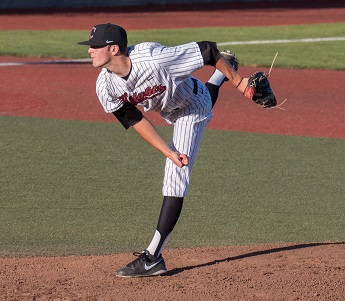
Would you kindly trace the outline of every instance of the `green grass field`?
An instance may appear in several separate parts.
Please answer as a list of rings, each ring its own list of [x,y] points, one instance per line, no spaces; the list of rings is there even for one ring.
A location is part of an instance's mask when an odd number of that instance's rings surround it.
[[[160,153],[156,152],[132,130],[128,133],[119,124],[12,117],[0,117],[1,152],[0,257],[17,256],[86,254],[105,254],[132,251],[136,248],[145,247],[152,237],[162,201],[161,188],[164,160]],[[345,139],[312,138],[207,130],[192,177],[190,195],[186,200],[181,217],[168,243],[167,248],[291,242],[344,241],[345,216],[344,189],[343,181],[345,176],[344,157]],[[161,134],[168,139],[171,127],[158,127]]]
[[[163,156],[148,145],[132,130],[126,131],[118,124],[0,116],[1,153],[0,244],[0,257],[83,254],[103,254],[127,252],[144,247],[152,238],[162,201],[161,190],[164,162]],[[344,160],[345,139],[312,138],[207,130],[192,177],[190,192],[175,230],[168,243],[168,248],[291,242],[345,241],[345,219],[344,186],[345,171]],[[215,28],[143,31],[133,31],[129,33],[131,44],[147,40],[157,41],[167,45],[174,45],[194,40],[213,40],[217,42],[328,37],[344,37],[345,23],[335,24],[267,27]],[[326,42],[249,45],[234,45],[228,47],[238,55],[242,65],[269,66],[276,52],[280,53],[275,65],[287,68],[324,68],[345,70],[345,41]],[[76,45],[77,41],[86,40],[88,31],[0,31],[0,55],[7,55],[64,58],[87,58],[87,47]],[[169,140],[171,127],[159,127],[161,134]]]
[[[270,40],[285,39],[323,38],[336,37],[345,37],[345,23],[299,25],[289,26],[243,27],[209,28],[162,30],[128,31],[129,45],[145,41],[154,41],[170,46],[193,41],[210,40],[220,43],[235,41]],[[275,67],[300,68],[313,68],[345,70],[345,41],[322,42],[309,43],[285,43],[250,45],[231,45],[222,47],[225,49],[229,48],[237,54],[242,65],[249,65],[270,66],[274,55],[279,51],[279,59],[275,62]],[[88,39],[89,33],[85,31],[65,30],[45,31],[47,30],[36,31],[11,30],[7,31],[0,31],[0,55],[7,55],[37,57],[70,58],[82,58],[89,57],[86,46],[80,46],[75,43]]]

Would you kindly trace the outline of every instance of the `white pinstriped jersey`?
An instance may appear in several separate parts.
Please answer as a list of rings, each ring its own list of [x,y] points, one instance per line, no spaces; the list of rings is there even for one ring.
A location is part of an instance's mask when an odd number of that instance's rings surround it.
[[[169,122],[174,122],[174,111],[198,105],[189,101],[195,87],[191,78],[190,74],[204,66],[203,59],[199,47],[196,42],[193,42],[173,47],[167,47],[157,43],[145,42],[129,47],[129,54],[131,61],[131,70],[129,76],[125,79],[118,76],[109,71],[105,67],[101,70],[96,83],[96,92],[105,112],[109,113],[118,110],[126,102],[142,106],[145,111],[153,110],[161,113],[162,117]]]

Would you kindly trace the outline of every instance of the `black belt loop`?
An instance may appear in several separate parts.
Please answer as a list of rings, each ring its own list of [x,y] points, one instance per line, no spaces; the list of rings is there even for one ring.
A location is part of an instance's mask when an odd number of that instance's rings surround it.
[[[195,78],[191,78],[193,82],[194,85],[193,92],[196,96],[198,93],[198,87],[197,80]]]

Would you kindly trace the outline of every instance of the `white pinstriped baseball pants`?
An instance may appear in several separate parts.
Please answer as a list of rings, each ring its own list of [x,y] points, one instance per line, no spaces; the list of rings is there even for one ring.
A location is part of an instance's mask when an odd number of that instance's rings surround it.
[[[189,186],[190,176],[200,145],[205,128],[212,116],[212,103],[210,95],[205,85],[198,81],[198,91],[197,95],[193,94],[190,100],[193,105],[178,112],[174,124],[173,137],[170,146],[173,150],[188,156],[189,164],[181,168],[177,167],[171,160],[167,158],[165,168],[165,172],[162,191],[163,196],[185,197],[187,195]]]

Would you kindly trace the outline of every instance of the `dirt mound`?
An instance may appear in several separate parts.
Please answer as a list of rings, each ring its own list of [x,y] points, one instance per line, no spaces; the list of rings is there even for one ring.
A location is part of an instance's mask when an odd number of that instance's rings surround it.
[[[345,292],[345,242],[336,243],[316,243],[244,246],[191,249],[172,249],[164,251],[164,255],[169,272],[166,276],[126,279],[115,277],[113,272],[133,259],[132,255],[124,254],[105,256],[86,256],[8,259],[0,259],[1,272],[0,277],[1,283],[0,290],[1,300],[148,300],[247,300],[344,300]]]

